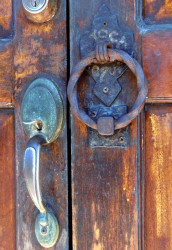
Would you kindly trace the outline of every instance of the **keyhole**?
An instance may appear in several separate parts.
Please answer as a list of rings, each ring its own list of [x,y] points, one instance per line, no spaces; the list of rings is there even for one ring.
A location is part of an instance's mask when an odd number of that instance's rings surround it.
[[[38,1],[40,0],[32,0],[32,6],[36,8],[38,6],[39,2]]]

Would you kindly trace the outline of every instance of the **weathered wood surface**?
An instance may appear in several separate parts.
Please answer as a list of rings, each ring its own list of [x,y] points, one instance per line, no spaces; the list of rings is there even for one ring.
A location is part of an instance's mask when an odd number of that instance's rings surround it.
[[[5,109],[2,118],[3,129],[1,128],[2,149],[3,156],[1,164],[1,179],[6,181],[7,189],[5,190],[5,182],[3,182],[3,195],[0,199],[0,203],[2,203],[2,222],[1,226],[6,228],[1,229],[1,240],[0,249],[8,249],[12,250],[16,247],[23,250],[32,249],[42,249],[36,239],[34,231],[34,223],[38,211],[34,206],[28,194],[23,175],[23,156],[27,138],[23,130],[20,110],[23,94],[25,90],[31,81],[36,78],[42,76],[48,77],[57,83],[64,102],[64,107],[66,107],[66,79],[67,75],[66,62],[66,6],[64,1],[61,1],[58,13],[52,21],[41,25],[33,23],[27,20],[24,14],[22,6],[22,1],[13,0],[13,11],[14,19],[12,23],[12,13],[10,17],[12,6],[11,0],[8,3],[1,1],[0,24],[2,27],[0,46],[0,108],[7,108],[14,106],[15,110],[15,121],[9,124],[6,122],[9,111]],[[50,206],[58,219],[60,227],[60,238],[56,245],[53,249],[68,249],[68,191],[67,180],[68,176],[67,171],[67,147],[66,124],[65,122],[63,130],[57,141],[50,145],[42,149],[40,166],[41,170],[41,182],[43,197],[45,201],[46,205]],[[14,31],[13,38],[9,35],[8,39],[4,39],[9,34],[4,31],[9,30],[14,24]],[[10,186],[7,182],[14,174],[16,171],[16,189],[13,181],[11,179]],[[15,155],[16,163],[13,167],[11,165],[14,160],[14,152],[16,144],[16,150]],[[15,208],[16,210],[16,229],[14,229],[15,223],[14,218]],[[16,203],[11,207],[14,202],[14,191],[16,191]],[[9,154],[11,158],[6,164],[6,158]],[[14,133],[16,139],[14,144],[13,137]],[[9,195],[9,203],[5,200]],[[5,172],[5,168],[7,168],[7,173]],[[7,177],[8,172],[10,177]]]
[[[5,39],[3,38],[8,38],[13,35],[13,13],[12,0],[9,0],[5,2],[2,0],[0,2],[0,38]]]
[[[172,119],[171,112],[172,94],[171,67],[172,55],[168,52],[171,50],[172,36],[171,28],[172,16],[172,5],[171,1],[152,1],[146,0],[143,7],[146,14],[143,25],[145,27],[140,29],[142,36],[142,55],[143,67],[149,83],[148,103],[158,103],[155,105],[147,105],[145,113],[145,150],[143,147],[143,152],[145,152],[143,163],[143,176],[142,209],[142,228],[143,232],[142,236],[143,249],[172,249],[171,233],[172,231],[171,224],[171,216],[172,212],[171,207],[171,180],[172,174],[170,166],[172,165],[172,152],[171,148],[172,142],[171,137],[172,129],[171,125]],[[150,26],[144,24],[153,24]]]
[[[16,3],[16,27],[14,41],[14,60],[15,76],[14,81],[15,83],[13,99],[16,107],[16,151],[17,185],[17,243],[18,249],[42,249],[35,237],[34,228],[35,219],[38,212],[28,195],[23,177],[23,154],[27,139],[22,128],[22,123],[20,113],[20,107],[24,91],[30,82],[37,77],[42,76],[48,77],[56,82],[64,101],[64,106],[66,106],[66,79],[67,75],[66,64],[66,6],[64,1],[61,1],[58,13],[54,19],[44,24],[36,24],[27,20],[24,14],[21,3]],[[51,207],[55,215],[58,219],[60,227],[60,236],[58,242],[52,249],[68,249],[68,217],[67,162],[67,148],[66,123],[64,123],[64,128],[58,139],[52,144],[42,148],[40,165],[41,173],[42,193],[46,204]]]
[[[151,180],[147,181],[147,176],[143,172],[142,180],[147,185],[140,196],[139,187],[143,186],[139,179],[140,175],[138,170],[144,166],[144,159],[146,156],[146,171],[150,171],[154,163],[149,159],[155,159],[154,155],[167,156],[169,167],[171,162],[170,153],[170,148],[168,145],[167,153],[162,145],[166,145],[165,141],[159,142],[160,146],[154,149],[154,145],[149,142],[153,140],[151,133],[156,133],[158,141],[163,135],[163,131],[169,134],[171,130],[166,120],[160,119],[158,126],[154,125],[153,132],[146,119],[145,138],[147,148],[144,148],[143,140],[144,130],[144,119],[141,119],[142,124],[137,127],[136,122],[132,123],[130,138],[133,143],[128,147],[127,152],[113,148],[91,148],[88,143],[88,131],[86,126],[73,117],[71,129],[72,141],[72,182],[73,214],[73,245],[74,249],[138,249],[142,248],[149,249],[161,249],[164,245],[166,250],[171,248],[170,241],[170,225],[167,225],[166,221],[158,224],[159,232],[164,232],[164,238],[158,238],[155,231],[158,222],[153,209],[158,210],[158,205],[155,201],[152,207],[150,202],[155,194],[160,190],[160,185],[167,187],[169,179],[164,179],[165,184],[161,184],[163,177],[157,177],[155,189],[151,188]],[[162,26],[146,26],[147,20],[140,21],[142,18],[135,13],[134,6],[134,1],[106,1],[106,3],[117,16],[120,24],[125,26],[134,32],[137,50],[137,58],[142,62],[144,71],[147,78],[149,86],[149,92],[147,102],[163,103],[168,103],[172,102],[171,59],[171,54],[169,53],[171,46],[171,31]],[[104,1],[76,1],[70,0],[70,33],[71,55],[71,67],[81,59],[80,55],[79,40],[82,33],[91,26],[92,19]],[[167,23],[171,22],[171,15],[168,8],[171,1],[153,1],[144,1],[143,8],[148,4],[152,6],[152,12],[156,21],[152,22],[151,24]],[[163,208],[165,218],[169,211],[170,215],[170,202],[158,200],[159,206]],[[167,12],[161,12],[161,18],[155,15],[158,9],[167,8],[169,15],[167,20]],[[165,106],[163,115],[169,117],[169,108]],[[126,197],[125,190],[128,194],[133,195],[133,199]],[[139,210],[143,205],[143,209],[139,215]],[[170,193],[170,189],[163,192]],[[123,183],[128,183],[127,188]],[[137,7],[142,1],[138,1]],[[138,21],[138,31],[136,26]],[[127,216],[133,220],[128,220]],[[134,189],[136,194],[132,193]],[[141,12],[147,11],[142,9]],[[166,165],[161,167],[164,169]],[[124,202],[128,199],[128,203]],[[161,126],[162,131],[159,131]]]
[[[148,32],[147,33],[142,35],[142,47],[143,55],[142,53],[143,68],[149,84],[149,88],[148,97],[172,97],[172,80],[171,76],[172,72],[172,57],[171,53],[168,52],[172,50],[172,32],[170,31],[154,31],[153,29]]]
[[[148,24],[170,24],[172,21],[172,1],[170,0],[143,0],[143,16],[145,20],[144,21]]]
[[[149,250],[160,249],[168,250],[172,248],[172,195],[171,197],[172,191],[172,168],[171,170],[172,162],[172,104],[166,105],[161,105],[148,105],[146,109],[146,115],[145,119],[146,121],[145,128],[146,132],[145,145],[145,160],[144,183],[144,197],[145,195],[144,204],[144,215],[145,221],[144,225],[145,231],[145,238],[144,247]]]
[[[137,184],[137,122],[135,120],[130,127],[130,141],[127,149],[111,148],[100,148],[102,147],[93,148],[88,144],[89,133],[87,126],[74,117],[73,118],[71,127],[72,143],[71,141],[72,153],[72,186],[73,238],[73,249],[93,249],[99,250],[106,249],[138,249],[139,242],[138,233],[139,235],[138,227],[139,219],[137,194],[139,192]],[[81,59],[80,54],[80,47],[79,43],[80,37],[86,30],[91,29],[93,17],[104,3],[110,8],[113,14],[117,14],[118,20],[121,26],[127,28],[131,31],[134,31],[136,27],[134,20],[134,6],[132,1],[88,1],[80,0],[76,1],[70,0],[70,33],[71,55],[71,67],[77,63]],[[130,76],[131,82],[134,76]],[[78,86],[78,92],[82,90]],[[83,83],[87,80],[84,78]],[[81,95],[84,98],[83,92]]]
[[[14,161],[15,151],[14,123],[14,115],[13,110],[4,110],[0,109],[0,140],[1,144],[0,157],[0,249],[4,250],[7,249],[15,249],[15,245],[16,241],[15,238],[16,234],[15,229],[16,222],[15,217],[16,208],[15,189],[15,165]]]
[[[91,148],[88,143],[88,131],[85,125],[73,118],[71,126],[72,144],[72,181],[73,249],[119,249],[140,249],[142,243],[143,249],[172,249],[171,207],[171,142],[171,104],[172,100],[171,61],[171,1],[155,1],[147,0],[143,1],[143,22],[140,23],[140,17],[135,16],[135,5],[133,0],[99,1],[70,0],[70,28],[71,68],[81,59],[80,55],[79,40],[81,34],[87,29],[91,28],[92,19],[102,5],[107,4],[116,15],[121,26],[133,31],[137,49],[136,58],[143,64],[143,68],[149,83],[149,98],[146,102],[169,103],[168,105],[148,105],[145,112],[146,125],[143,118],[141,124],[135,120],[130,127],[130,141],[128,149],[104,148]],[[0,199],[1,222],[0,229],[0,249],[5,250],[22,249],[26,250],[35,249],[42,249],[37,242],[34,233],[34,221],[38,212],[30,199],[24,182],[22,160],[27,138],[23,130],[20,114],[20,107],[24,91],[32,80],[39,76],[47,76],[54,80],[60,88],[64,103],[66,103],[67,62],[66,43],[66,5],[64,1],[60,1],[60,7],[57,15],[53,20],[45,24],[34,24],[27,20],[23,13],[21,0],[13,0],[13,18],[12,14],[12,1],[0,1],[0,108],[0,137],[1,141],[0,166],[1,194]],[[44,199],[53,210],[58,219],[61,228],[59,241],[53,249],[69,249],[68,240],[68,217],[67,172],[67,146],[66,123],[62,133],[56,142],[42,149],[41,158],[41,177]],[[143,187],[140,198],[140,162],[144,163],[142,175]],[[141,135],[145,135],[145,148],[140,140]],[[139,210],[142,205],[141,216]],[[142,152],[140,157],[140,147]],[[138,0],[138,4],[142,2]],[[14,111],[10,108],[14,107]]]

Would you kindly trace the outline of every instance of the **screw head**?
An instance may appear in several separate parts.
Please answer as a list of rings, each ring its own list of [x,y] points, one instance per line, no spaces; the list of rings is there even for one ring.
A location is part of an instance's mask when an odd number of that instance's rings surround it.
[[[103,89],[103,93],[107,94],[109,92],[109,88],[108,87],[104,87]]]
[[[92,117],[96,117],[97,114],[94,110],[92,113]]]
[[[41,227],[41,234],[45,235],[46,233],[47,235],[47,227]]]
[[[122,135],[121,138],[120,136],[118,140],[121,144],[122,143],[126,140],[125,139]]]

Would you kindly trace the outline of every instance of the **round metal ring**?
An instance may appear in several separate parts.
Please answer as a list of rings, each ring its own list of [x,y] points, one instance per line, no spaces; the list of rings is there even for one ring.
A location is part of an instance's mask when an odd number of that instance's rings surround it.
[[[138,62],[124,51],[115,49],[111,49],[107,49],[109,60],[107,63],[111,63],[115,61],[119,61],[125,63],[128,67],[133,73],[136,77],[137,81],[138,95],[132,107],[128,113],[115,120],[115,125],[114,130],[116,130],[125,127],[130,124],[133,119],[136,118],[143,108],[145,100],[148,90],[147,81],[144,75],[142,68]],[[89,56],[82,60],[74,67],[68,85],[68,96],[72,111],[74,115],[88,126],[92,128],[97,130],[97,123],[92,119],[88,115],[84,110],[79,108],[77,96],[77,84],[79,79],[86,68],[87,67],[94,64],[103,64],[104,62],[97,61],[96,56],[96,50],[88,55]]]

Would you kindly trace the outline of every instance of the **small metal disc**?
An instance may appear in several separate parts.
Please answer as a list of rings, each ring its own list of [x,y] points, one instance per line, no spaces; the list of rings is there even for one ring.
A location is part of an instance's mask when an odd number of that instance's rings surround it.
[[[55,245],[56,242],[58,238],[59,234],[59,225],[56,218],[52,213],[48,212],[47,211],[48,222],[48,226],[44,227],[40,225],[40,218],[41,214],[38,214],[38,215],[35,222],[35,231],[36,237],[41,246],[42,246],[45,248],[49,248]]]
[[[23,125],[25,129],[26,135],[30,138],[37,134],[41,133],[45,135],[48,143],[53,142],[58,136],[62,130],[64,114],[64,110],[61,96],[57,88],[52,81],[46,78],[38,78],[31,83],[27,89],[24,95],[21,111],[22,115]],[[38,125],[41,123],[41,126]]]

